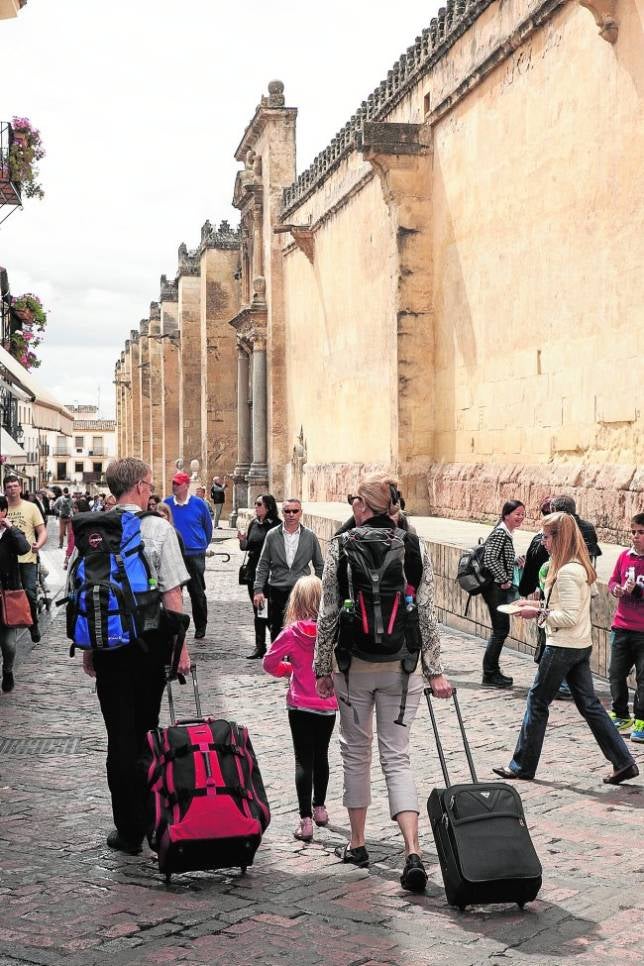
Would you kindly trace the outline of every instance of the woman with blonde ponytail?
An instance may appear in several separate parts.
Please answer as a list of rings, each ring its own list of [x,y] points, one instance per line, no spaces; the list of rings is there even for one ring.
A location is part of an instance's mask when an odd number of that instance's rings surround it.
[[[562,681],[566,679],[578,710],[588,725],[603,754],[613,765],[613,772],[602,780],[607,784],[617,784],[637,776],[639,770],[625,744],[594,691],[590,662],[592,649],[590,608],[592,583],[597,579],[583,537],[574,518],[566,513],[556,511],[543,519],[543,542],[550,555],[550,565],[545,585],[546,598],[542,608],[530,600],[519,600],[520,616],[525,619],[537,619],[546,632],[546,646],[527,700],[525,715],[512,760],[507,767],[493,768],[494,772],[503,778],[531,780],[536,773],[546,732],[550,705]]]

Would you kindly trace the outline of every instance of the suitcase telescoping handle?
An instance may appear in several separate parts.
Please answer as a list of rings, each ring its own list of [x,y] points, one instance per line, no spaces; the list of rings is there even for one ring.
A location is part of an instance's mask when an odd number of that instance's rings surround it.
[[[441,742],[436,719],[432,702],[432,693],[429,687],[424,689],[424,691],[427,701],[439,758],[445,782],[446,788],[451,786],[444,753]],[[469,767],[472,782],[477,783],[478,779],[476,773],[473,759],[466,733],[457,696],[457,691],[455,687],[452,692],[453,701],[456,712],[465,751]]]
[[[196,664],[192,663],[190,668],[197,718],[196,720],[202,721],[202,715],[197,678],[197,669]],[[170,718],[172,725],[192,723],[194,719],[177,721],[172,691],[171,682],[167,681],[167,690]]]

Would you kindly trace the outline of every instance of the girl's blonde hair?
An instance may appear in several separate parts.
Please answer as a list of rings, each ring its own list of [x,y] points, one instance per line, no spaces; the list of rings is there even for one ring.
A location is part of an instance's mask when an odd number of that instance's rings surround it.
[[[284,626],[291,625],[301,620],[317,620],[322,590],[321,580],[316,576],[310,575],[299,578],[291,591],[286,608],[284,620]]]
[[[392,515],[400,511],[400,506],[398,502],[398,494],[397,481],[392,477],[384,473],[373,473],[366,476],[359,482],[356,495],[376,514]]]
[[[597,575],[591,563],[589,553],[580,530],[575,520],[570,514],[563,512],[553,512],[542,519],[543,532],[553,536],[550,554],[551,562],[546,580],[546,586],[552,585],[559,570],[566,564],[573,560],[578,561],[586,572],[588,584],[592,584],[596,579]]]

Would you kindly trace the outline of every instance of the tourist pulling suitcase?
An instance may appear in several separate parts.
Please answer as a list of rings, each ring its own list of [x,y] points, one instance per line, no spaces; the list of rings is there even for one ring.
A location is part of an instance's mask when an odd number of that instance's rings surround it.
[[[270,821],[270,812],[261,776],[247,729],[230,720],[202,717],[195,665],[191,671],[197,719],[176,721],[171,685],[167,686],[172,725],[148,732],[148,784],[150,791],[151,820],[148,838],[151,847],[158,855],[159,868],[169,883],[172,873],[199,870],[210,870],[239,866],[243,873],[252,863],[263,834]]]
[[[451,785],[431,699],[431,690],[426,687],[425,691],[446,788],[432,790],[427,802],[427,809],[436,844],[448,902],[463,910],[467,905],[498,902],[516,902],[520,907],[536,898],[542,884],[542,868],[529,835],[520,796],[510,784],[496,782],[484,783],[478,782],[455,689],[453,693],[454,704],[473,783]]]

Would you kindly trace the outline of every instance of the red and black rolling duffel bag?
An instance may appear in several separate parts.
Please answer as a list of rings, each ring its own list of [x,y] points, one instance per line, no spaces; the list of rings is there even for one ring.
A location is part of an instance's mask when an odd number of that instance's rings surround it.
[[[255,854],[270,820],[270,810],[260,772],[247,729],[237,723],[219,718],[202,717],[195,666],[190,669],[198,718],[176,721],[171,686],[167,685],[172,725],[147,732],[147,769],[151,817],[148,839],[151,847],[158,855],[159,868],[169,883],[172,873],[240,867],[243,873],[253,862]]]

